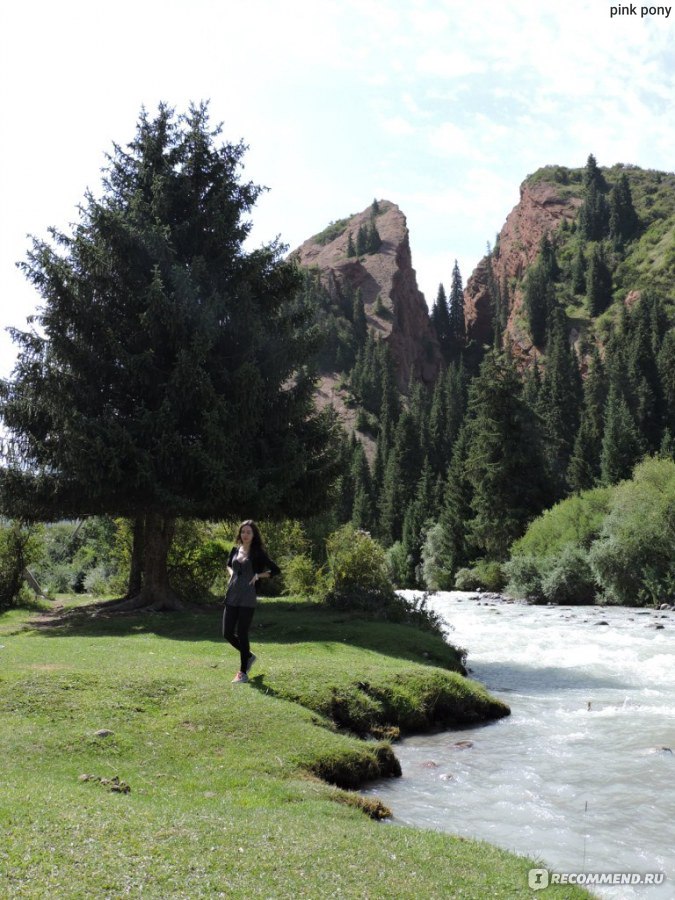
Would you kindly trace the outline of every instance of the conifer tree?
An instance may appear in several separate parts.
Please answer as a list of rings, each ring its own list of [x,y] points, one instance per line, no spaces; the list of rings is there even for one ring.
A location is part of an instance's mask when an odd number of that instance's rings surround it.
[[[587,265],[581,240],[577,245],[577,249],[575,255],[572,270],[572,288],[575,295],[584,295],[586,292],[586,277]]]
[[[640,460],[643,450],[639,434],[627,403],[615,385],[611,385],[607,402],[604,431],[601,454],[601,477],[604,484],[611,485],[630,477],[634,466]]]
[[[579,214],[579,227],[582,237],[588,241],[601,241],[609,232],[609,210],[605,195],[607,188],[606,182],[598,166],[594,156],[590,154],[588,158],[583,177],[584,193],[584,201]]]
[[[377,518],[376,513],[382,491],[384,480],[384,475],[386,467],[388,446],[386,438],[383,433],[381,428],[377,438],[375,458],[373,462],[372,478],[371,483],[371,497],[374,514],[374,518]],[[381,530],[376,526],[374,530],[379,534]]]
[[[101,198],[88,191],[70,233],[51,232],[53,242],[35,239],[22,270],[44,298],[37,331],[13,332],[21,350],[14,374],[0,389],[0,413],[12,440],[2,473],[3,511],[33,519],[105,513],[144,520],[143,578],[140,593],[129,605],[179,606],[169,581],[167,559],[177,517],[298,514],[323,504],[335,467],[333,431],[326,416],[313,411],[314,384],[307,366],[317,348],[312,310],[298,296],[303,280],[276,243],[248,252],[242,246],[252,226],[247,218],[261,189],[238,179],[244,145],[216,144],[220,132],[209,124],[206,104],[178,117],[163,105],[153,118],[142,112],[133,141],[125,148],[116,145],[107,162]]]
[[[452,271],[450,292],[448,300],[448,360],[455,360],[459,358],[464,348],[466,341],[464,301],[464,294],[461,274],[456,259]]]
[[[576,436],[567,476],[568,483],[572,491],[578,492],[591,487],[597,482],[600,476],[600,456],[604,425],[604,417],[607,398],[607,386],[604,368],[597,345],[593,349],[586,379],[583,384],[583,400],[579,429]]]
[[[469,542],[468,525],[472,515],[471,503],[473,491],[466,474],[466,464],[469,448],[469,435],[465,426],[461,431],[453,447],[451,459],[444,484],[442,507],[439,518],[441,551],[448,572],[452,577],[459,568],[469,561],[471,554],[471,548]]]
[[[493,252],[488,241],[485,262],[486,281],[490,300],[490,307],[491,329],[493,347],[499,349],[502,342],[502,322],[506,320],[503,310],[504,304],[501,296],[499,283],[495,277],[492,262],[493,256]],[[497,249],[494,253],[498,253]]]
[[[393,444],[387,456],[382,489],[378,503],[380,516],[379,526],[382,539],[387,546],[402,538],[402,527],[406,510],[413,496],[415,487],[420,473],[420,455],[419,440],[412,415],[405,409],[400,417],[396,427]]]
[[[435,505],[435,487],[433,475],[428,458],[425,458],[420,476],[413,496],[407,508],[403,523],[402,536],[402,543],[405,549],[408,562],[408,587],[420,587],[419,569],[422,559],[422,547],[424,542],[426,528],[436,519],[438,511]]]
[[[408,391],[408,406],[417,433],[421,456],[426,457],[429,452],[429,431],[430,395],[428,389],[411,373]]]
[[[352,232],[350,231],[348,236],[347,253],[347,258],[352,258],[357,255],[355,245],[353,239]]]
[[[354,480],[352,468],[352,462],[358,441],[353,433],[349,439],[343,430],[337,442],[337,448],[339,455],[339,468],[336,483],[334,512],[338,523],[343,524],[351,520],[354,503]]]
[[[366,247],[366,252],[371,254],[379,251],[382,241],[379,232],[373,220],[371,222],[367,232]]]
[[[567,492],[566,472],[571,458],[579,425],[579,409],[581,404],[582,390],[581,380],[576,356],[570,345],[566,317],[562,309],[558,308],[553,315],[547,346],[546,368],[540,398],[540,410],[543,421],[544,442],[550,482],[555,496],[560,499]]]
[[[437,475],[447,470],[452,443],[447,444],[447,409],[449,402],[448,394],[449,386],[449,370],[444,370],[439,375],[435,383],[430,406],[428,426],[428,433],[430,462],[433,472]]]
[[[440,282],[435,302],[432,308],[431,315],[431,320],[436,332],[442,355],[446,362],[450,360],[450,347],[451,333],[450,312],[448,306],[447,297],[443,284]]]
[[[665,431],[669,432],[671,439],[675,437],[675,328],[671,328],[664,338],[658,356],[658,364],[662,394],[662,419]]]
[[[356,243],[356,254],[359,258],[367,253],[368,243],[368,231],[366,225],[362,224],[358,229]]]
[[[380,406],[378,411],[380,426],[380,433],[383,438],[386,455],[393,441],[394,431],[398,422],[401,409],[400,395],[396,385],[396,376],[393,359],[388,347],[383,341],[377,342],[375,359],[378,365]]]
[[[538,260],[528,271],[525,283],[524,305],[528,320],[532,340],[535,346],[541,348],[545,345],[548,321],[556,305],[555,288],[540,260]]]
[[[599,316],[610,305],[612,298],[612,277],[606,262],[603,246],[597,243],[592,249],[587,270],[587,296],[589,313],[594,317]]]
[[[354,295],[352,314],[352,323],[357,344],[358,347],[362,347],[365,343],[368,335],[368,330],[367,321],[361,289],[359,287]]]
[[[632,195],[626,174],[622,173],[618,181],[613,187],[610,193],[609,206],[609,234],[615,249],[622,249],[625,244],[633,238],[638,229],[639,221],[633,203]]]
[[[581,418],[581,423],[577,433],[567,473],[567,481],[571,491],[578,493],[593,487],[596,482],[599,459],[598,447],[594,440],[590,420],[584,409]]]
[[[510,307],[511,302],[510,297],[509,282],[506,274],[504,274],[500,288],[500,298],[501,302],[500,309],[499,328],[503,333],[506,329],[509,321]]]
[[[652,299],[645,295],[634,308],[631,318],[629,345],[627,357],[628,369],[634,400],[632,407],[636,424],[648,451],[655,452],[660,446],[662,435],[662,388],[655,347],[658,343],[658,336],[654,337],[652,333]]]
[[[354,495],[351,521],[355,528],[370,531],[372,524],[372,487],[370,471],[365,452],[361,443],[357,442],[353,452],[351,471]]]
[[[498,560],[506,558],[511,543],[522,534],[528,521],[542,510],[549,499],[542,453],[532,412],[522,398],[522,384],[512,360],[506,355],[493,352],[486,354],[479,373],[470,386],[467,425],[468,450],[465,465],[465,475],[472,489],[470,531],[471,539],[479,554]]]
[[[554,282],[559,280],[560,276],[560,269],[557,260],[554,246],[548,233],[545,233],[540,240],[539,253],[539,258],[543,269],[549,281]]]

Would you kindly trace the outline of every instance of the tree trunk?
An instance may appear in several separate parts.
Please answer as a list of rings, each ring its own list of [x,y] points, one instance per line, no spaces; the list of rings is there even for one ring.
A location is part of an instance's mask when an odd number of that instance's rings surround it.
[[[143,516],[137,516],[133,521],[133,538],[131,560],[129,578],[126,598],[133,598],[141,593],[143,578],[144,546],[145,526],[145,520]]]
[[[138,516],[134,525],[134,551],[132,555],[132,565],[129,581],[129,595],[113,605],[113,612],[120,612],[145,609],[179,611],[186,609],[186,605],[172,589],[169,582],[167,560],[175,529],[175,518],[162,516],[160,513],[150,512],[143,518]],[[137,589],[131,594],[132,586]]]
[[[140,594],[141,606],[157,609],[180,609],[184,608],[180,600],[170,587],[167,564],[168,553],[173,539],[175,528],[175,517],[167,518],[155,513],[148,513],[145,520],[143,580]]]

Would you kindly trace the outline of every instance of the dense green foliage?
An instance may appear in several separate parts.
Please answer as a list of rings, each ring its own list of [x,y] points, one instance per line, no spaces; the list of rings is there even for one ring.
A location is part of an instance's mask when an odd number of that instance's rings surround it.
[[[493,347],[469,345],[463,326],[463,296],[456,262],[449,293],[441,283],[430,315],[446,365],[435,385],[427,390],[412,382],[405,397],[396,390],[396,373],[386,345],[369,333],[343,374],[343,385],[350,391],[361,441],[344,442],[337,519],[369,530],[386,548],[390,571],[400,587],[451,587],[460,569],[462,581],[494,586],[502,577],[487,567],[508,557],[508,547],[543,509],[573,494],[624,480],[643,456],[659,452],[672,457],[675,444],[675,255],[644,255],[657,234],[660,248],[675,237],[675,177],[624,166],[601,170],[592,154],[583,170],[550,167],[532,175],[529,182],[545,180],[563,195],[581,200],[576,221],[563,220],[556,231],[542,235],[536,260],[518,279],[497,283],[491,261],[499,255],[498,245],[484,260],[481,276],[489,290],[492,314]],[[515,364],[504,330],[515,291],[522,295],[525,324],[538,351],[530,367]],[[556,576],[571,597],[574,562],[570,551]],[[342,359],[352,355],[357,344],[352,331]],[[579,562],[579,572],[586,579],[591,569]]]
[[[439,285],[437,296],[430,313],[431,321],[434,326],[444,360],[448,363],[460,359],[466,343],[466,335],[462,278],[456,259],[452,270],[450,291],[447,297],[443,284]]]
[[[445,365],[434,385],[426,387],[412,380],[402,395],[390,343],[379,339],[372,321],[388,313],[380,296],[365,305],[362,294],[347,278],[315,269],[304,270],[296,302],[323,340],[315,365],[334,378],[347,406],[354,410],[355,434],[332,441],[339,472],[324,526],[306,542],[298,535],[285,554],[285,579],[278,588],[308,595],[317,587],[326,594],[326,538],[342,525],[368,533],[383,548],[389,577],[399,587],[450,587],[457,582],[497,586],[510,547],[543,510],[566,498],[626,479],[641,458],[659,453],[669,459],[675,452],[675,256],[666,252],[675,232],[675,177],[621,166],[601,170],[591,155],[584,169],[546,168],[529,178],[554,184],[561,195],[581,200],[576,222],[563,219],[557,231],[542,235],[536,260],[519,278],[497,283],[492,264],[500,249],[490,250],[481,270],[490,295],[492,326],[491,346],[469,344],[464,327],[462,278],[455,262],[448,292],[441,283],[431,314]],[[586,545],[578,552],[572,542],[558,549],[553,574],[539,579],[537,590],[556,597],[574,597],[574,577],[582,579],[577,595],[592,596],[598,588]],[[523,298],[523,321],[538,349],[531,365],[523,367],[518,347],[512,350],[505,329],[515,291]],[[360,235],[349,235],[354,254],[366,251],[381,207],[375,202]],[[213,593],[218,578],[182,579],[189,595],[199,596],[199,583]],[[222,562],[222,547],[207,536],[204,565]],[[346,229],[349,219],[331,225],[323,238],[331,241]],[[197,545],[182,556],[195,571],[201,553]],[[260,491],[262,508],[270,510],[269,490]],[[522,579],[529,577],[529,563],[522,562]]]
[[[0,611],[19,605],[25,604],[29,599],[30,595],[24,581],[24,569],[32,564],[39,554],[40,540],[39,535],[34,528],[23,526],[17,522],[2,522],[0,526]]]
[[[320,335],[311,306],[303,302],[300,274],[277,242],[249,252],[242,248],[252,226],[247,217],[262,189],[239,180],[243,144],[218,144],[219,129],[212,130],[204,104],[179,117],[162,105],[153,119],[142,112],[133,141],[124,149],[116,144],[105,169],[101,198],[88,192],[70,233],[51,232],[52,242],[36,239],[22,269],[45,301],[33,330],[13,332],[21,351],[12,379],[2,384],[0,413],[10,436],[2,477],[3,507],[10,515],[54,519],[65,515],[106,514],[130,516],[143,524],[136,533],[143,542],[141,603],[173,606],[175,595],[167,581],[166,562],[177,518],[256,514],[263,506],[268,515],[300,514],[324,504],[334,465],[331,418],[314,410],[312,362]]]
[[[632,478],[609,488],[597,488],[566,499],[533,521],[524,536],[513,544],[511,559],[504,567],[510,579],[508,589],[512,594],[557,603],[592,602],[597,596],[605,602],[632,605],[655,605],[672,600],[675,583],[675,463],[672,459],[650,458],[637,465]]]

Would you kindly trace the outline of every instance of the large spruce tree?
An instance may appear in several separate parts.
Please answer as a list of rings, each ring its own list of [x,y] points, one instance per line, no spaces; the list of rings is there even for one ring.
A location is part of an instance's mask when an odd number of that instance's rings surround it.
[[[248,215],[262,189],[238,178],[244,144],[221,143],[204,103],[179,116],[163,104],[152,118],[143,110],[133,139],[127,147],[115,145],[105,168],[102,196],[87,192],[76,223],[68,234],[52,230],[50,241],[35,239],[22,269],[44,300],[33,328],[12,333],[21,350],[12,378],[1,385],[0,414],[10,437],[2,477],[4,513],[38,519],[104,513],[130,517],[143,526],[141,590],[130,605],[179,606],[168,580],[166,561],[176,518],[297,514],[321,504],[335,466],[330,421],[313,410],[313,381],[306,367],[317,345],[310,308],[299,300],[300,275],[281,255],[283,248],[276,242],[252,251],[243,250],[251,225]]]

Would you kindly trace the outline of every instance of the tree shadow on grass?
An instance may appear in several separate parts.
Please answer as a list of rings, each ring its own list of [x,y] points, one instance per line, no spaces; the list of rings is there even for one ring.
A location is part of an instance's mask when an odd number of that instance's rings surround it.
[[[302,602],[263,598],[256,610],[250,634],[251,644],[279,643],[283,644],[320,643],[324,649],[337,644],[347,644],[414,662],[429,664],[456,671],[461,667],[461,654],[439,635],[408,625],[364,618],[356,613],[333,610],[312,601]],[[174,613],[133,612],[113,614],[102,605],[94,603],[35,617],[28,626],[42,635],[53,638],[84,637],[125,637],[151,634],[168,640],[185,641],[203,641],[222,646],[222,620],[223,608],[221,604],[196,606],[188,612]]]

